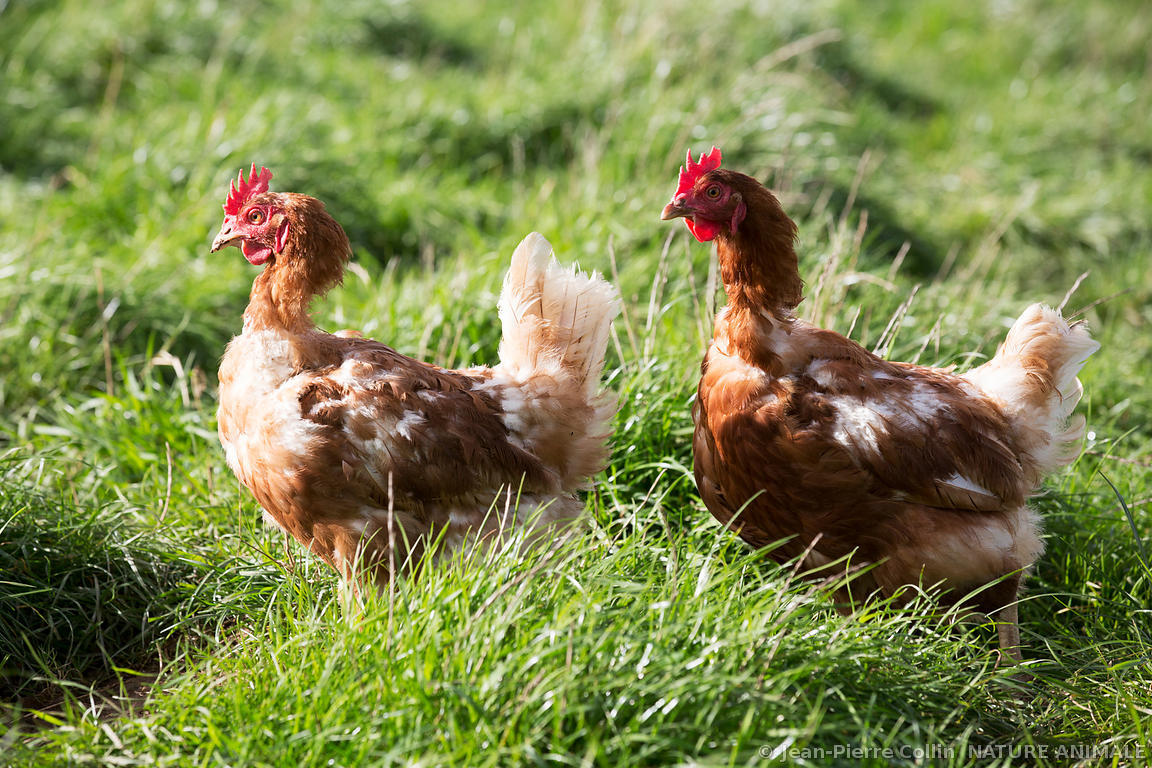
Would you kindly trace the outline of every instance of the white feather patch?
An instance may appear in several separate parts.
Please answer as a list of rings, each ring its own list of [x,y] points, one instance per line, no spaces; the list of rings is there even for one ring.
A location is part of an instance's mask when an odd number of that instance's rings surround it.
[[[846,396],[828,397],[829,402],[837,412],[837,418],[832,433],[832,438],[849,449],[858,448],[874,453],[879,453],[879,439],[887,434],[885,423],[880,413],[867,402],[863,402],[857,398]]]
[[[989,496],[995,496],[992,492],[968,478],[956,473],[954,473],[944,480],[945,483],[959,489]]]

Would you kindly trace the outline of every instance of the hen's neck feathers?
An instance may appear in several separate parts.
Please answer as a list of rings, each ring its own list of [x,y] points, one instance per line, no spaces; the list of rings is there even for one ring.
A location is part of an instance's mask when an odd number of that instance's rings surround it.
[[[794,244],[797,226],[785,213],[776,197],[753,178],[734,173],[736,186],[746,205],[747,214],[734,233],[724,228],[716,240],[720,273],[729,301],[726,317],[729,342],[735,346],[743,358],[766,369],[774,366],[777,356],[764,347],[763,340],[776,326],[787,330],[794,320],[793,311],[803,298],[803,283],[800,277]]]
[[[276,204],[282,207],[289,223],[285,247],[254,281],[244,319],[246,330],[280,330],[295,334],[306,332],[314,327],[309,311],[311,299],[323,294],[341,281],[345,264],[351,254],[350,243],[342,228],[327,212],[320,200],[304,195],[282,193],[276,195]]]
[[[738,189],[745,202],[747,213],[734,234],[724,229],[717,238],[719,263],[722,277],[732,307],[789,314],[802,300],[803,284],[799,276],[797,255],[793,249],[798,227],[785,213],[774,195],[750,177],[744,177]]]

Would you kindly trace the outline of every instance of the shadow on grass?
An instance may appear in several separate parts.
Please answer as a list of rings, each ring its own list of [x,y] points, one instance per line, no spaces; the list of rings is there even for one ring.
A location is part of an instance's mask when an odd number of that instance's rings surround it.
[[[907,117],[930,118],[940,110],[941,106],[938,101],[904,83],[874,71],[858,57],[848,43],[840,41],[817,48],[815,54],[818,64],[848,91],[855,96],[866,96],[875,100],[889,112]]]
[[[880,199],[858,191],[853,198],[850,185],[828,179],[816,179],[804,185],[806,193],[813,199],[825,197],[827,210],[834,212],[842,211],[852,198],[852,212],[857,214],[866,210],[868,215],[867,242],[870,250],[888,258],[895,258],[906,242],[910,248],[903,263],[905,271],[921,279],[931,278],[939,271],[946,258],[946,250],[936,240],[926,233],[912,229],[905,225],[906,218]]]
[[[149,549],[145,541],[116,525],[105,510],[80,508],[59,497],[50,497],[12,483],[10,474],[0,487],[0,609],[0,702],[22,704],[43,700],[49,690],[76,683],[86,687],[114,678],[117,669],[145,665],[154,659],[183,597],[177,586],[194,578],[194,568],[169,554]]]
[[[414,149],[413,157],[401,164],[390,176],[386,171],[366,180],[356,171],[361,159],[297,163],[308,184],[307,193],[322,200],[347,233],[355,250],[365,249],[382,263],[394,258],[414,261],[426,247],[440,252],[458,244],[462,230],[502,232],[507,214],[505,208],[477,191],[485,185],[524,175],[528,170],[560,169],[576,161],[583,136],[606,118],[607,99],[587,94],[492,116],[468,111],[457,114],[424,114],[404,129],[406,142]]]
[[[402,265],[416,265],[425,249],[439,252],[450,249],[459,235],[458,222],[475,220],[480,213],[438,197],[434,188],[418,185],[404,189],[399,183],[392,186],[395,192],[377,190],[371,183],[358,180],[346,164],[338,162],[323,162],[308,166],[309,194],[322,200],[329,211],[340,224],[348,236],[357,260],[367,253],[380,265],[396,258]]]
[[[481,64],[482,54],[478,49],[436,27],[426,19],[416,16],[387,16],[368,18],[363,21],[367,34],[367,46],[387,56],[419,61],[438,60],[452,65],[464,67],[477,67]]]

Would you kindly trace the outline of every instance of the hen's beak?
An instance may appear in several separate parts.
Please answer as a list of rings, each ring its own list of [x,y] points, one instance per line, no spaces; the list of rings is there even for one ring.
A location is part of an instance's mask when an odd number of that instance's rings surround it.
[[[681,195],[676,197],[664,207],[661,216],[661,220],[669,220],[680,217],[686,217],[692,215],[693,212],[686,203],[687,199],[687,195]]]
[[[212,244],[210,252],[214,253],[225,247],[237,244],[242,238],[242,234],[234,230],[231,225],[225,224],[217,235]]]

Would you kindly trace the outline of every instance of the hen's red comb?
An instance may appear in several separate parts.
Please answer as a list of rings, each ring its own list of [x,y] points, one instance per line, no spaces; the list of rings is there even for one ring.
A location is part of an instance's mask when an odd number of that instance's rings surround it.
[[[700,176],[712,170],[719,168],[721,163],[721,150],[714,146],[708,154],[701,153],[699,162],[693,162],[690,148],[688,151],[685,165],[680,170],[678,187],[676,191],[677,196],[691,189]]]
[[[238,174],[238,178],[230,184],[230,190],[227,198],[223,205],[224,212],[228,215],[237,215],[245,203],[253,197],[267,191],[273,173],[263,166],[258,173],[253,162],[246,182],[242,168]]]

